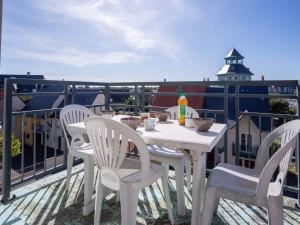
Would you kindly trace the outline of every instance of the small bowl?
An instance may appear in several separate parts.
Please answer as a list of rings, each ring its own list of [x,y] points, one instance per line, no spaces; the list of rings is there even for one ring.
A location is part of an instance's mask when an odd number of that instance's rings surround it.
[[[210,118],[193,118],[193,121],[195,126],[197,130],[197,131],[202,132],[207,132],[213,124],[214,123],[214,119]]]
[[[156,115],[156,116],[160,122],[167,121],[167,120],[170,116],[170,113],[165,111],[161,111],[163,112],[158,112]]]
[[[132,117],[127,117],[121,118],[120,122],[121,121],[124,124],[128,126],[134,130],[136,130],[141,121],[142,120],[138,117],[136,117],[130,116]]]

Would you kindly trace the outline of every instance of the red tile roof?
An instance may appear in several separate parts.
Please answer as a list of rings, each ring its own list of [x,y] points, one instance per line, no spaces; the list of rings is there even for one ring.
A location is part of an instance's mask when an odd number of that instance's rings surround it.
[[[154,99],[152,106],[167,107],[177,106],[178,97],[176,96],[156,96]],[[188,102],[188,106],[189,106],[196,109],[202,109],[204,106],[204,97],[202,96],[188,96],[187,98]],[[183,86],[183,92],[188,93],[206,93],[206,87],[198,86]],[[158,90],[158,92],[172,92],[177,93],[177,86],[160,86]]]

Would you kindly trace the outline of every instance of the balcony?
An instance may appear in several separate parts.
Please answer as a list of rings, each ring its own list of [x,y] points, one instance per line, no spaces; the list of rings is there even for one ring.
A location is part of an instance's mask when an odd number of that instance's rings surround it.
[[[239,143],[235,146],[241,146],[240,133],[245,132],[257,135],[255,139],[259,145],[267,133],[281,122],[285,122],[292,119],[299,118],[300,88],[298,81],[237,81],[229,82],[225,81],[183,82],[147,82],[113,83],[12,79],[7,79],[5,83],[5,92],[3,117],[4,154],[0,178],[2,199],[4,204],[0,204],[0,220],[7,224],[93,224],[93,213],[86,217],[82,216],[83,196],[83,174],[81,161],[77,160],[72,179],[72,190],[70,194],[65,193],[66,146],[59,124],[59,111],[65,104],[78,103],[89,107],[96,113],[104,109],[113,109],[122,113],[136,114],[140,112],[165,109],[171,101],[176,100],[180,91],[184,90],[193,100],[203,98],[206,102],[196,109],[201,116],[211,117],[220,122],[228,124],[230,129],[209,158],[207,174],[220,161],[240,164],[244,157],[242,148],[238,147],[232,156],[232,142]],[[266,209],[247,206],[229,201],[222,200],[219,204],[217,214],[214,215],[213,224],[242,224],[255,223],[260,224],[267,223]],[[161,184],[158,183],[140,193],[137,223],[142,224],[168,224],[166,209],[161,193]],[[284,214],[285,224],[295,224],[300,223],[300,212],[295,206],[300,201],[299,182],[299,146],[292,158],[291,168],[284,190]],[[257,98],[259,102],[264,103],[273,98],[280,98],[293,99],[297,101],[297,115],[271,113],[264,111],[256,111],[257,105],[251,110],[245,103]],[[26,108],[21,111],[12,111],[12,96],[30,96],[35,97],[56,96],[53,105],[40,108]],[[188,210],[187,216],[183,217],[176,216],[176,194],[174,172],[170,170],[169,177],[169,186],[173,202],[176,224],[190,224],[192,195],[185,189],[186,199],[185,205]],[[112,194],[103,205],[102,224],[120,224],[120,205],[115,203],[115,198]],[[24,93],[13,92],[13,84],[28,84],[42,87],[38,92]],[[16,134],[21,142],[21,153],[17,156],[12,158],[10,154],[11,150],[10,143],[12,133]],[[291,93],[282,95],[261,91],[276,87],[281,86],[293,87]],[[84,96],[92,94],[101,95],[101,101],[86,104]],[[154,104],[156,96],[167,97],[167,101],[161,100],[162,104]],[[204,88],[202,92],[195,89],[187,91],[185,86],[199,87]],[[133,102],[124,101],[132,96]],[[55,87],[48,90],[42,88],[48,87]]]
[[[13,202],[6,205],[0,205],[0,220],[5,224],[15,224],[19,225],[28,224],[81,224],[85,225],[92,224],[94,215],[92,212],[89,216],[82,216],[83,194],[83,170],[82,165],[75,166],[71,182],[72,190],[70,193],[65,192],[65,178],[66,172],[64,171],[45,177],[19,188],[14,191],[16,197]],[[212,224],[267,224],[267,215],[265,209],[245,205],[236,203],[226,200],[221,200],[217,212],[214,216]],[[139,204],[137,218],[137,224],[170,224],[168,220],[166,207],[161,192],[161,183],[156,183],[140,193],[139,198]],[[101,224],[120,224],[120,204],[115,202],[115,196],[112,194],[106,198],[103,206]],[[191,204],[191,193],[185,188],[187,216],[183,217],[176,216],[176,195],[174,174],[171,170],[169,174],[169,187],[174,208],[175,218],[176,224],[190,224]],[[300,223],[300,210],[295,208],[296,199],[284,197],[284,224],[296,224]]]

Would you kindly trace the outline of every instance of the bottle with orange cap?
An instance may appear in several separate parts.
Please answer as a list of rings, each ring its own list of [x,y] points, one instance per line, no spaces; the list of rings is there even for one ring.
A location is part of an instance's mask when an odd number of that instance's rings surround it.
[[[185,96],[185,93],[181,92],[180,94],[180,98],[178,100],[178,119],[179,125],[185,125],[185,121],[186,117],[187,109],[188,102]]]

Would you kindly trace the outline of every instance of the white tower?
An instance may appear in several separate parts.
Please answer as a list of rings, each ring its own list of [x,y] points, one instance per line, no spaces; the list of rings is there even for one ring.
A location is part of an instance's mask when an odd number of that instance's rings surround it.
[[[220,81],[249,81],[254,74],[248,68],[243,65],[243,61],[244,57],[234,48],[233,48],[224,59],[226,64],[223,67],[217,74],[219,82]]]

